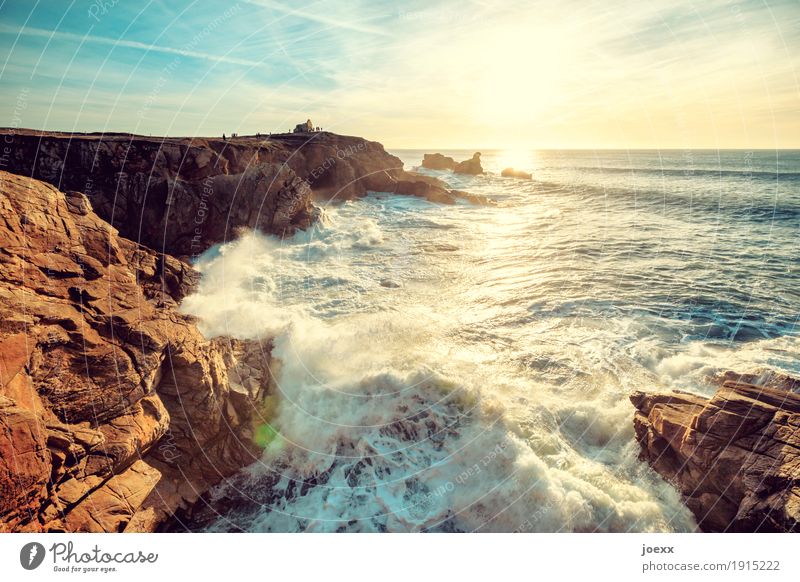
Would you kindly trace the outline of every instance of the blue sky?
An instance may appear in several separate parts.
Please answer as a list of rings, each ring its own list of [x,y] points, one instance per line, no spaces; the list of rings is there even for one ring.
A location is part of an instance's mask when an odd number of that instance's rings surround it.
[[[0,1],[0,80],[2,125],[80,131],[129,131],[159,135],[212,135],[286,130],[307,117],[333,131],[367,136],[393,147],[800,147],[800,4],[797,0],[656,2],[572,0],[515,2],[459,1],[393,3],[381,1],[320,2],[175,0]]]

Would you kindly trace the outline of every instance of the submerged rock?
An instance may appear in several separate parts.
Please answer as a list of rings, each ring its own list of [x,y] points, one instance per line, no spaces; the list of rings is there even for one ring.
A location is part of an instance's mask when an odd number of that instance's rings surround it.
[[[441,186],[419,180],[402,180],[395,183],[394,192],[397,193],[411,195],[423,198],[431,202],[435,202],[445,204],[454,204],[456,201],[456,196],[452,194],[450,190]]]
[[[476,152],[471,159],[463,161],[457,164],[453,170],[456,173],[476,175],[484,173],[480,160],[481,154],[480,152]]]
[[[456,163],[454,159],[448,156],[445,156],[439,153],[435,153],[431,154],[424,154],[422,162],[422,167],[435,170],[452,170],[456,167]]]
[[[641,455],[655,470],[679,489],[701,528],[706,531],[767,532],[785,532],[800,531],[800,395],[787,391],[728,380],[710,399],[683,393],[659,394],[633,393],[630,398],[637,410],[634,419],[636,437],[642,448]]]
[[[532,174],[519,170],[509,167],[502,170],[501,175],[502,177],[506,177],[530,180],[532,179]]]

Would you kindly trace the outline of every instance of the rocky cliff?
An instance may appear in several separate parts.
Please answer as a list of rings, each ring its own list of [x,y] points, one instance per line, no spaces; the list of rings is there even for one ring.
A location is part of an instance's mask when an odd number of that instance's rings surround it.
[[[270,342],[204,339],[191,319],[175,309],[197,282],[197,273],[183,259],[237,235],[240,228],[254,228],[283,236],[310,225],[319,215],[313,201],[363,196],[369,191],[396,192],[452,205],[460,198],[475,203],[490,203],[486,199],[450,189],[434,178],[404,172],[401,161],[375,142],[327,133],[223,139],[168,139],[116,134],[68,134],[5,129],[0,160],[0,175],[0,514],[0,531],[153,531],[164,519],[189,507],[215,483],[255,460],[272,432],[263,415],[272,389]]]
[[[634,421],[636,436],[642,447],[642,456],[665,478],[675,484],[694,513],[701,528],[706,531],[767,532],[800,531],[800,395],[786,389],[761,386],[728,379],[711,399],[683,393],[659,394],[633,393],[631,400],[637,409]]]
[[[191,503],[212,484],[258,457],[259,404],[270,389],[270,346],[225,339],[205,341],[190,318],[180,315],[174,307],[193,286],[197,275],[189,265],[122,237],[93,211],[88,197],[76,192],[62,193],[49,184],[0,171],[0,455],[0,531],[149,531],[174,510]]]
[[[369,191],[391,192],[423,197],[434,202],[453,204],[460,198],[476,203],[488,203],[484,198],[449,189],[440,180],[404,171],[402,160],[386,152],[381,144],[363,139],[324,132],[309,134],[239,137],[227,140],[211,138],[155,138],[125,134],[73,134],[1,129],[5,148],[0,165],[2,169],[48,182],[61,190],[82,192],[88,197],[98,215],[120,231],[123,236],[157,250],[179,256],[197,255],[215,243],[235,238],[239,228],[255,228],[281,236],[309,226],[319,214],[313,200],[348,199],[365,195]]]

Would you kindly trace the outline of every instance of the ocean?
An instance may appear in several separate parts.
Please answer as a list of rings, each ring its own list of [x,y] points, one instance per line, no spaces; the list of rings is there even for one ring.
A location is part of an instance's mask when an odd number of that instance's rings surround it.
[[[328,204],[320,225],[282,241],[254,233],[207,252],[197,263],[203,275],[198,292],[184,300],[183,311],[198,316],[205,335],[274,339],[276,394],[270,398],[260,428],[266,447],[261,460],[212,490],[207,509],[185,527],[207,531],[691,531],[697,526],[675,490],[637,457],[630,392],[679,390],[713,395],[723,374],[800,375],[800,244],[800,151],[664,151],[483,151],[484,175],[474,177],[424,170],[454,187],[494,198],[497,206],[438,205],[413,197],[376,193],[360,200]],[[501,177],[499,172],[508,165],[534,173],[532,181]],[[420,163],[424,151],[395,151],[410,170]],[[441,151],[459,160],[471,157],[473,151]]]

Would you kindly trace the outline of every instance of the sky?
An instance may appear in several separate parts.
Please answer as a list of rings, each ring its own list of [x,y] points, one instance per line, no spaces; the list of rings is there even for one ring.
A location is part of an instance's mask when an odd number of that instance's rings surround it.
[[[286,131],[307,118],[327,130],[374,139],[391,148],[800,148],[800,0],[654,0],[434,1],[388,2],[384,1],[172,0],[0,0],[0,125],[64,131],[123,131],[154,135],[193,136]]]

